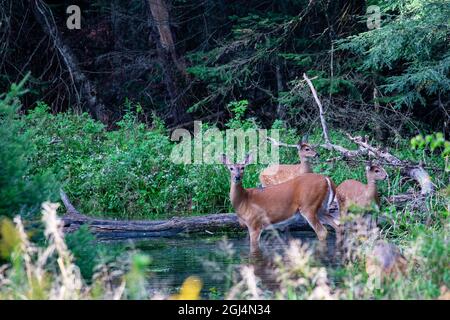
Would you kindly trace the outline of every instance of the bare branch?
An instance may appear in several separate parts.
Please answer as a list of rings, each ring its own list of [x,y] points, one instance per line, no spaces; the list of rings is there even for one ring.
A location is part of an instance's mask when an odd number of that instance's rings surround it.
[[[107,123],[106,109],[97,93],[98,91],[94,83],[89,80],[79,66],[78,60],[70,47],[63,42],[61,34],[57,28],[57,26],[51,11],[46,3],[40,0],[31,1],[32,7],[36,20],[40,25],[43,30],[52,41],[55,48],[63,60],[69,73],[72,83],[77,95],[78,102],[84,100],[88,107],[90,113],[94,118],[103,122],[103,123]]]
[[[270,137],[267,137],[267,141],[268,140],[273,144],[276,146],[280,146],[287,147],[297,148],[298,150],[298,145],[287,144],[282,142],[277,141],[274,139]]]
[[[328,130],[324,115],[323,108],[316,91],[310,79],[303,73],[303,78],[308,84],[311,90],[315,100],[319,108],[319,112],[325,144],[320,145],[324,148],[330,150],[334,150],[342,154],[344,158],[352,158],[364,155],[369,155],[379,160],[383,160],[390,165],[394,166],[398,166],[402,168],[402,173],[407,176],[417,181],[421,188],[421,195],[428,195],[434,193],[434,186],[429,175],[419,163],[419,165],[406,161],[401,160],[388,152],[372,146],[367,142],[368,138],[359,136],[353,137],[347,133],[348,138],[359,146],[359,150],[349,150],[341,146],[332,144],[329,139]]]
[[[327,125],[325,119],[325,115],[322,104],[318,97],[317,92],[314,87],[311,81],[306,75],[304,72],[303,77],[308,84],[313,94],[315,100],[319,108],[319,114],[323,132],[324,138],[326,144],[330,144],[330,142]]]
[[[76,217],[79,219],[83,220],[87,220],[88,218],[85,216],[79,213],[76,209],[72,204],[69,199],[67,195],[63,190],[64,189],[60,189],[60,194],[61,200],[63,203],[67,211],[67,215],[74,217]]]
[[[379,159],[382,159],[392,165],[402,167],[404,174],[408,176],[417,181],[421,188],[421,194],[424,195],[432,194],[434,191],[434,186],[429,175],[420,164],[413,164],[410,162],[401,160],[388,152],[372,146],[366,141],[365,142],[361,136],[353,137],[351,135],[347,134],[348,138],[352,141],[360,146],[360,147],[365,149]]]

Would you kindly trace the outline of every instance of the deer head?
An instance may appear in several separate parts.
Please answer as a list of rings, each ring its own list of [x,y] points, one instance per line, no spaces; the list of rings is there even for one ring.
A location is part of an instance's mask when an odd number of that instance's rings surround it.
[[[309,135],[307,134],[306,133],[298,143],[297,146],[299,157],[301,159],[309,158],[313,158],[318,156],[318,154],[315,150],[314,146],[308,143]]]
[[[385,180],[387,177],[388,176],[386,171],[379,165],[375,164],[371,164],[373,163],[369,161],[367,164],[366,169],[366,173],[369,181],[370,179],[377,180]]]
[[[301,142],[298,146],[298,152],[299,156],[301,159],[308,158],[313,158],[318,156],[318,154],[313,147],[313,146],[305,142]]]
[[[239,164],[234,164],[229,161],[228,157],[224,154],[223,154],[221,159],[223,164],[227,167],[230,172],[232,182],[236,183],[240,183],[242,181],[245,169],[245,167],[253,161],[253,158],[251,154],[247,154],[245,157],[244,162]]]

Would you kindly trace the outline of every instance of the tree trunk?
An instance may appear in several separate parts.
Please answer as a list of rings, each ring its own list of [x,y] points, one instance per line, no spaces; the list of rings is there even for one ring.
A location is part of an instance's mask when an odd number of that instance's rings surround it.
[[[281,67],[281,62],[279,58],[277,58],[275,69],[277,86],[277,96],[278,100],[277,109],[277,117],[282,120],[286,118],[285,117],[286,112],[285,107],[281,104],[280,100],[281,96],[281,93],[284,89],[284,84],[282,72]]]
[[[147,0],[150,19],[149,20],[150,33],[151,39],[155,42],[161,69],[162,67],[164,81],[170,100],[171,115],[174,123],[178,123],[184,120],[188,120],[186,112],[188,102],[185,90],[188,78],[184,61],[177,55],[174,41],[170,25],[170,18],[167,0]]]
[[[59,53],[67,68],[71,78],[72,82],[77,93],[77,100],[80,105],[85,104],[89,112],[94,119],[107,123],[108,120],[105,107],[101,100],[97,95],[97,88],[85,75],[79,67],[77,58],[69,47],[62,40],[61,35],[58,30],[55,21],[51,12],[47,5],[43,2],[39,0],[30,1],[35,18],[49,38],[53,41],[53,44]]]

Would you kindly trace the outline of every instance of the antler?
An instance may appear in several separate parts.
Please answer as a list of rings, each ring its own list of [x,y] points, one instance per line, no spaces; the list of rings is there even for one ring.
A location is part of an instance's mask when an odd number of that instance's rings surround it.
[[[277,141],[274,139],[270,137],[267,137],[267,141],[268,140],[273,144],[279,146],[289,147],[298,148],[298,145],[287,144],[282,142]]]

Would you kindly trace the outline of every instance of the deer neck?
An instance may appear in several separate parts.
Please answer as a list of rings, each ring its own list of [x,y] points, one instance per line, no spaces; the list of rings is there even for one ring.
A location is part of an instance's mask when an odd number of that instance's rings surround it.
[[[301,172],[312,172],[311,167],[307,157],[300,156],[300,168]]]
[[[231,181],[230,194],[230,199],[234,209],[238,212],[235,213],[238,213],[240,207],[244,204],[246,199],[247,199],[247,193],[246,189],[244,189],[242,185],[242,181],[237,182]]]
[[[375,198],[377,194],[376,185],[376,180],[371,175],[367,175],[367,193],[371,198]]]

